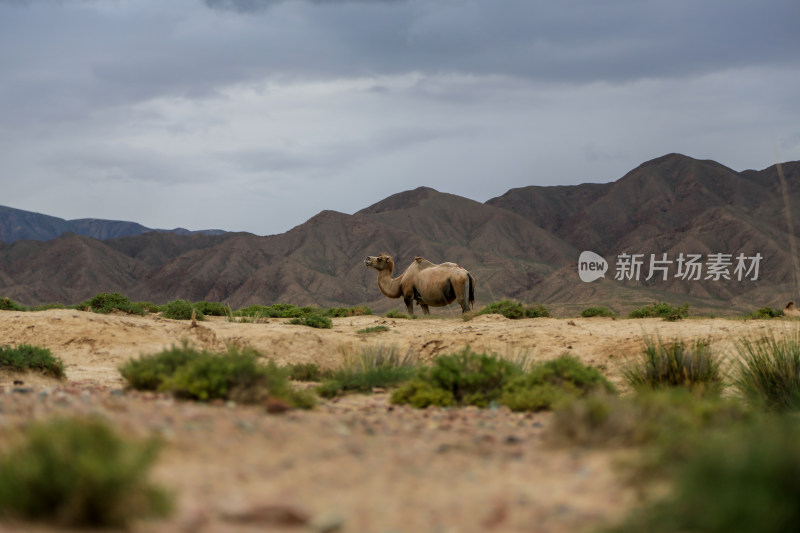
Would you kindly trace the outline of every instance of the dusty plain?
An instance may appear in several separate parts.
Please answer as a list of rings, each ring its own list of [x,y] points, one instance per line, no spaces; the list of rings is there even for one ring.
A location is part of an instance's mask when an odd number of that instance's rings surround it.
[[[153,316],[103,315],[71,310],[52,310],[37,312],[0,312],[0,345],[28,343],[48,348],[66,364],[67,379],[59,382],[36,375],[0,372],[0,450],[7,446],[13,433],[32,421],[60,415],[98,415],[127,435],[138,439],[156,435],[166,443],[152,473],[155,480],[175,494],[175,511],[169,519],[135,523],[134,532],[305,531],[355,533],[424,532],[588,532],[622,517],[641,502],[635,490],[621,478],[615,464],[629,451],[560,447],[547,442],[549,413],[513,413],[506,409],[416,409],[391,405],[386,391],[320,402],[314,410],[269,414],[260,406],[177,401],[165,395],[127,390],[117,368],[122,362],[187,341],[198,348],[223,351],[228,345],[249,346],[281,365],[311,361],[329,369],[341,364],[343,353],[372,345],[393,346],[427,361],[470,345],[474,350],[492,352],[511,359],[545,360],[567,352],[600,369],[621,388],[619,363],[641,352],[644,338],[710,339],[716,353],[734,355],[734,340],[767,332],[797,331],[798,322],[778,320],[690,319],[674,322],[659,319],[553,318],[510,320],[498,315],[477,316],[467,321],[453,317],[408,320],[371,316],[333,319],[334,329],[324,330],[288,324],[284,319],[269,319],[254,323],[236,323],[213,317],[191,328],[190,323]],[[52,531],[48,525],[3,523],[3,531]],[[388,331],[366,334],[357,332],[374,325],[388,326]]]

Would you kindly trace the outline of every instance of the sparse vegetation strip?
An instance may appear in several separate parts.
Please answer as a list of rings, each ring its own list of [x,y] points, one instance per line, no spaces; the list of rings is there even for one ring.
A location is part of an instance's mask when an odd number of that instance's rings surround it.
[[[545,306],[540,304],[535,304],[529,305],[514,301],[508,300],[501,300],[487,305],[478,312],[477,315],[492,314],[499,314],[511,319],[535,318],[551,316],[549,312]]]
[[[666,302],[658,302],[650,305],[635,309],[628,314],[629,318],[663,318],[672,321],[689,317],[689,304],[685,303],[680,306],[674,306]]]

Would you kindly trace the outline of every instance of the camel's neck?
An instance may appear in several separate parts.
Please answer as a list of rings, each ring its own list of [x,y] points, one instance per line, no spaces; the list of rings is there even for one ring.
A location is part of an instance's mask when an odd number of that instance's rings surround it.
[[[393,298],[397,298],[402,295],[401,278],[392,278],[393,270],[393,264],[392,268],[380,270],[378,273],[378,285],[380,290],[386,297]]]

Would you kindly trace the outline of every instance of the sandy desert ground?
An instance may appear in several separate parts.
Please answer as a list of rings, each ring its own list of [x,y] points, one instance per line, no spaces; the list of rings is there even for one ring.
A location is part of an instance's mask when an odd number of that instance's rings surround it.
[[[279,318],[248,325],[214,317],[193,328],[189,323],[154,316],[102,315],[66,309],[37,312],[0,312],[0,344],[28,343],[48,348],[66,364],[67,381],[58,382],[35,375],[0,374],[0,447],[12,430],[34,420],[65,414],[101,415],[126,434],[140,437],[159,435],[166,443],[152,476],[176,495],[176,510],[168,520],[136,523],[135,532],[289,531],[394,532],[585,532],[621,517],[639,503],[636,492],[623,482],[614,466],[620,451],[555,447],[547,442],[548,413],[518,414],[504,409],[415,409],[389,405],[387,393],[352,396],[320,404],[313,410],[268,415],[263,407],[180,402],[163,395],[126,391],[117,366],[132,357],[154,353],[186,340],[199,348],[222,350],[228,345],[250,346],[280,364],[315,362],[326,368],[339,366],[343,351],[380,343],[411,351],[425,361],[469,346],[478,351],[491,351],[510,358],[548,359],[567,352],[600,369],[620,385],[618,362],[640,352],[644,337],[710,339],[718,353],[732,352],[735,339],[771,331],[797,330],[798,322],[697,319],[677,321],[594,318],[508,320],[498,315],[483,315],[467,321],[457,318],[408,320],[369,316],[334,319],[333,330],[321,330],[288,324]],[[47,526],[2,524],[8,531],[50,531]],[[389,331],[364,335],[356,332],[374,325],[388,325]]]

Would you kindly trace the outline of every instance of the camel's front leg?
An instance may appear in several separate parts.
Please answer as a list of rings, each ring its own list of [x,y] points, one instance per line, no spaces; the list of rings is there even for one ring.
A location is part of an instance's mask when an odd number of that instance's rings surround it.
[[[414,316],[413,307],[413,299],[409,297],[404,297],[404,302],[407,308],[407,311],[410,316]]]
[[[429,306],[425,304],[421,303],[418,302],[422,310],[424,315],[430,315],[429,308]]]

